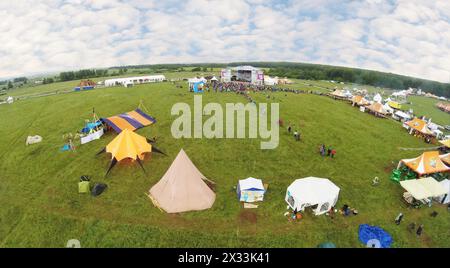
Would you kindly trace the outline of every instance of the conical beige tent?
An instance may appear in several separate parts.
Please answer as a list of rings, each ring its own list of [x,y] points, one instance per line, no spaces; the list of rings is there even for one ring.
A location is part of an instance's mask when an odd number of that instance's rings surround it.
[[[182,148],[181,150],[169,168],[159,182],[152,187],[149,192],[149,197],[151,198],[155,205],[169,213],[176,213],[188,211],[209,209],[212,206],[215,200],[215,194],[202,179],[207,179],[195,166],[184,151]]]

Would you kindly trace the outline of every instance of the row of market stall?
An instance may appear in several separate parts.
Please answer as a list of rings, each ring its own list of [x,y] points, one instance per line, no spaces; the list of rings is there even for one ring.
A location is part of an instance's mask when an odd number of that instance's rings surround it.
[[[401,110],[401,104],[388,98],[383,103],[383,99],[380,94],[376,94],[371,102],[362,95],[353,95],[348,91],[336,90],[329,95],[335,99],[350,101],[353,106],[359,107],[361,112],[367,112],[381,118],[388,118],[389,116],[394,119],[403,123],[403,127],[407,129],[411,135],[417,136],[422,138],[427,142],[431,143],[433,139],[440,140],[445,143],[446,138],[443,131],[439,128],[443,128],[427,119],[414,117],[412,113]]]

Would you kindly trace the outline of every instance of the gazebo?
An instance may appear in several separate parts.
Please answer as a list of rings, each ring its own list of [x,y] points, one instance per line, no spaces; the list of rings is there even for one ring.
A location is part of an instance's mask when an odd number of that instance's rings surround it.
[[[287,189],[285,200],[293,210],[302,211],[307,207],[313,207],[315,215],[320,215],[329,211],[336,203],[341,189],[328,179],[312,177],[308,177],[306,178],[295,180]]]

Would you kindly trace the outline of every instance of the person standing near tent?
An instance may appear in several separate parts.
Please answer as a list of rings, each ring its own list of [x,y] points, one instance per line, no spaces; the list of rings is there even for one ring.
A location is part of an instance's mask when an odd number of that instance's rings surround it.
[[[326,154],[326,147],[323,143],[321,146],[321,154],[323,158]]]
[[[395,220],[395,224],[398,225],[400,225],[401,221],[402,221],[403,215],[402,213],[399,213]]]
[[[423,227],[424,227],[422,223],[418,228],[416,232],[417,237],[418,236],[422,236],[421,235],[423,231]]]

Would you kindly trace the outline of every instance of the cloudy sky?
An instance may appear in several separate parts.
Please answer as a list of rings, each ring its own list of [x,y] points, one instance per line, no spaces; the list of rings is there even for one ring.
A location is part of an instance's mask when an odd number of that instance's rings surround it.
[[[6,77],[84,68],[139,64],[248,61],[293,61],[359,67],[415,76],[450,83],[450,0],[286,0],[282,1],[258,0],[184,0],[7,0],[0,0],[0,77]]]

